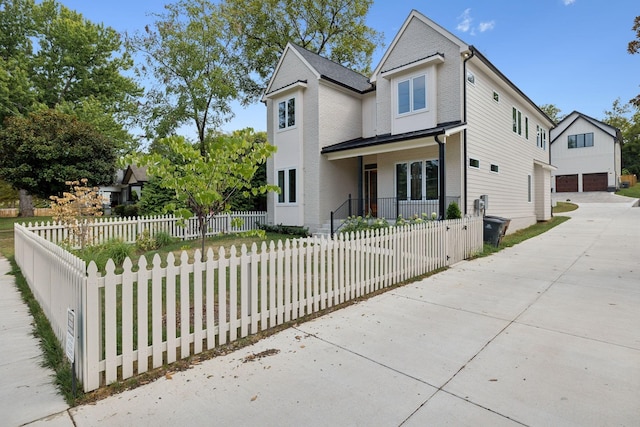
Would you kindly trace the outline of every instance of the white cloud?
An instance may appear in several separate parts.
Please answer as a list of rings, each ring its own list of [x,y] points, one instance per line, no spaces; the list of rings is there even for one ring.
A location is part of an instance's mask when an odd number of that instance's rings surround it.
[[[495,21],[491,20],[493,21],[483,22],[481,22],[478,27],[478,29],[480,32],[484,32],[490,30],[492,30],[495,26]]]
[[[568,6],[574,4],[576,0],[563,0],[563,4],[566,6]]]
[[[461,32],[468,33],[473,36],[476,34],[476,31],[483,32],[491,30],[495,27],[495,20],[481,22],[479,25],[475,26],[472,25],[473,21],[473,17],[471,15],[471,8],[467,8],[458,18],[458,24],[456,28]],[[576,1],[574,0],[562,0],[565,1]]]
[[[466,32],[470,30],[471,28],[471,23],[473,19],[471,17],[471,9],[467,8],[458,18],[460,21],[457,26],[458,31]]]

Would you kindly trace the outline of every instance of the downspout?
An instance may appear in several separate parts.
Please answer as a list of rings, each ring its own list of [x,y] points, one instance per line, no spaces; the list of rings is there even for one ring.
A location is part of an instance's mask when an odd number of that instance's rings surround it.
[[[439,150],[438,164],[439,176],[439,217],[442,221],[446,218],[445,214],[446,210],[446,182],[445,159],[445,143],[439,139],[439,135],[444,135],[444,130],[441,134],[437,134],[433,137],[438,144]]]
[[[463,144],[464,164],[463,169],[464,177],[463,181],[464,191],[464,197],[462,201],[462,211],[466,216],[467,212],[467,202],[468,198],[467,191],[468,186],[467,181],[468,181],[467,148],[467,130],[466,127],[463,131]],[[472,46],[470,46],[470,53],[463,61],[463,123],[467,124],[467,90],[466,77],[467,71],[466,69],[467,63],[474,55],[474,50]]]

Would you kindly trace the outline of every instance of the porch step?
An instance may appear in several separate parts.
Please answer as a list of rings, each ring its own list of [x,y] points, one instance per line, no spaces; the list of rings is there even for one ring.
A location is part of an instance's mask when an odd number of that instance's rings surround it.
[[[323,236],[326,237],[330,237],[331,235],[331,228],[330,224],[324,224],[320,227],[313,233],[313,237],[319,237]]]

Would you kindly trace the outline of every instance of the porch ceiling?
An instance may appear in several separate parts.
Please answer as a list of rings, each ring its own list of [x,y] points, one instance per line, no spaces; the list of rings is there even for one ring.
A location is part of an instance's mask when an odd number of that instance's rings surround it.
[[[321,152],[330,160],[336,160],[368,155],[385,153],[423,147],[436,144],[435,136],[449,136],[461,132],[468,126],[461,122],[454,122],[452,123],[442,124],[434,128],[394,135],[389,134],[379,135],[369,138],[359,138],[324,147]],[[446,142],[445,138],[442,142]]]

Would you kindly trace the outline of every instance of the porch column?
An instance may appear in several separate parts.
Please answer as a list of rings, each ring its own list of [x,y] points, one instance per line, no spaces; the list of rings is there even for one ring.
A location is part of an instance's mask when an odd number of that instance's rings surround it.
[[[364,198],[363,189],[363,173],[364,175],[363,157],[358,155],[358,198],[357,207],[359,216],[363,216],[363,208],[364,210],[363,202]]]
[[[445,161],[445,145],[446,139],[443,135],[444,141],[439,140],[439,135],[435,135],[435,140],[438,144],[439,150],[438,164],[439,176],[439,219],[445,219],[446,211],[446,184]]]

